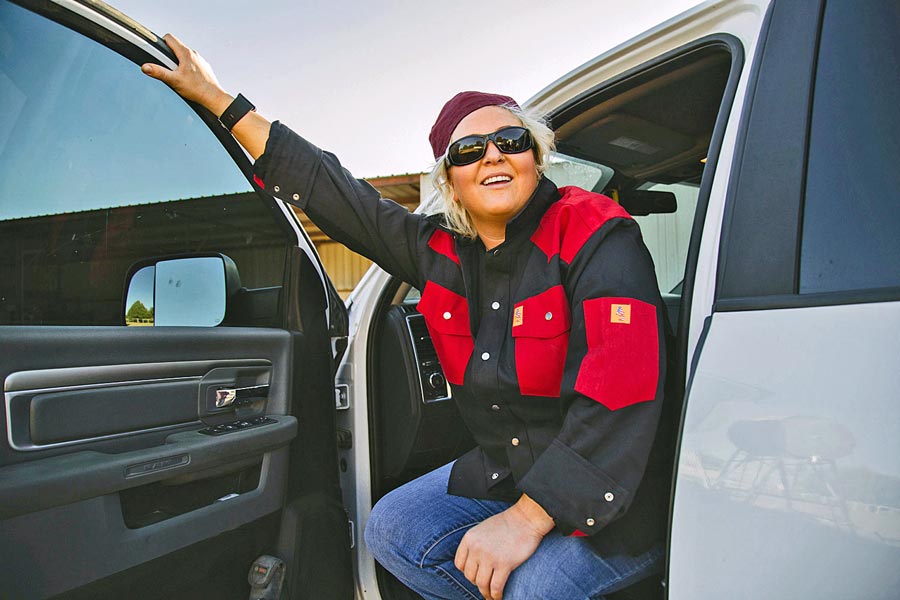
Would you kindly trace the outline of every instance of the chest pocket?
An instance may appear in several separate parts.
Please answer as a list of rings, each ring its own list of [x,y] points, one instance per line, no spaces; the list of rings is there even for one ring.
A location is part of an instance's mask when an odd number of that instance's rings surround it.
[[[449,383],[462,386],[466,367],[474,349],[474,342],[470,332],[468,303],[465,298],[431,281],[427,281],[417,308],[424,318],[446,377]]]
[[[513,312],[512,335],[515,341],[515,359],[518,383],[523,395],[556,397],[560,395],[561,386],[571,324],[571,314],[568,300],[561,285],[557,285],[514,306]]]

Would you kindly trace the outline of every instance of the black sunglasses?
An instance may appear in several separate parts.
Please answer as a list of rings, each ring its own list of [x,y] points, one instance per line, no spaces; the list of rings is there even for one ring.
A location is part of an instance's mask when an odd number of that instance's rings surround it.
[[[515,154],[524,152],[532,148],[533,144],[532,136],[526,128],[517,126],[508,126],[500,129],[492,133],[483,135],[472,135],[461,138],[450,145],[447,152],[447,161],[450,165],[461,166],[473,163],[481,159],[485,154],[489,141],[493,142],[500,151],[505,154]]]

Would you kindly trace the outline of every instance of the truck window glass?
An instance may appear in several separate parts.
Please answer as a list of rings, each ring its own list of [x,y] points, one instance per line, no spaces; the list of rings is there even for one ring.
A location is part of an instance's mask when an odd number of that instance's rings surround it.
[[[552,119],[557,128],[558,152],[548,170],[548,176],[560,185],[574,184],[610,196],[626,206],[642,192],[674,193],[677,204],[675,212],[666,213],[650,210],[649,214],[634,214],[655,264],[659,288],[674,312],[681,289],[702,177],[713,131],[731,65],[731,55],[719,45],[700,49],[645,71],[606,89]]]
[[[863,11],[853,3],[827,2],[824,14],[812,111],[801,249],[799,289],[801,293],[859,290],[900,286],[900,165],[900,79],[897,74],[900,63],[900,4],[892,0],[867,2]]]
[[[136,64],[88,38],[15,5],[0,0],[0,106],[0,280],[0,324],[47,325],[121,325],[123,293],[128,266],[144,258],[196,252],[220,252],[234,259],[246,287],[280,286],[285,258],[285,235],[223,147],[199,116],[169,89],[145,77]]]

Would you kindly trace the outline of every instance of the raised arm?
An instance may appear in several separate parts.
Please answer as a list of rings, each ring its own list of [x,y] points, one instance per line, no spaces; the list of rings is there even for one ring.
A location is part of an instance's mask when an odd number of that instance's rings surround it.
[[[232,134],[254,159],[254,181],[280,199],[301,208],[325,234],[373,261],[392,274],[415,285],[421,285],[418,258],[433,228],[421,216],[412,214],[404,207],[385,199],[368,183],[356,179],[340,165],[337,157],[314,146],[280,123],[271,123],[255,112],[249,112],[232,127]],[[175,54],[179,63],[175,71],[150,62],[141,66],[144,73],[167,84],[185,99],[197,103],[220,117],[235,98],[223,90],[208,63],[195,51],[187,47],[173,35],[168,34],[163,38]]]
[[[195,51],[186,46],[172,34],[166,34],[163,38],[178,60],[178,67],[173,71],[160,65],[149,63],[142,65],[142,71],[149,76],[164,82],[185,99],[198,103],[218,117],[222,115],[235,98],[220,86],[210,65]],[[256,112],[249,112],[235,124],[231,132],[239,142],[256,161],[264,152],[270,129],[270,122]]]

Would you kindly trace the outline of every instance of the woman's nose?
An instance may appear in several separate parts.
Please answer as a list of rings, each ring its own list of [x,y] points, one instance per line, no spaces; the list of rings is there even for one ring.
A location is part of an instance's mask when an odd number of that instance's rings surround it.
[[[496,145],[493,141],[488,140],[483,160],[486,162],[497,162],[503,160],[503,154]]]

